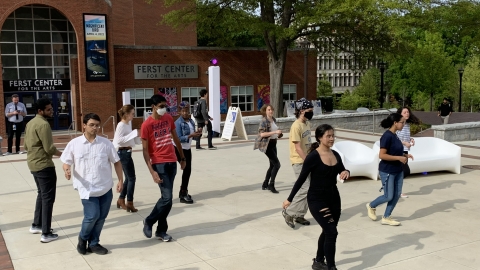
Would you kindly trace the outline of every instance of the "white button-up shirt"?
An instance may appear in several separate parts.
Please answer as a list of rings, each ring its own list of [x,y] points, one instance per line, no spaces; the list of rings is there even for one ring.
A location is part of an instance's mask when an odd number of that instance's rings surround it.
[[[84,135],[72,140],[68,143],[60,158],[63,163],[70,165],[74,165],[72,169],[73,186],[79,193],[81,199],[89,199],[89,197],[98,197],[104,195],[113,187],[112,168],[111,163],[117,163],[120,159],[112,143],[107,139],[97,135],[95,139],[91,144]]]

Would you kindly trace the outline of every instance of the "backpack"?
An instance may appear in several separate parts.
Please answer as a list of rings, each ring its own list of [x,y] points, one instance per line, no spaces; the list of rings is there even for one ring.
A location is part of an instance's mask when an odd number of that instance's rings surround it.
[[[193,108],[193,117],[196,118],[202,118],[201,108],[201,104],[199,100],[195,102]]]

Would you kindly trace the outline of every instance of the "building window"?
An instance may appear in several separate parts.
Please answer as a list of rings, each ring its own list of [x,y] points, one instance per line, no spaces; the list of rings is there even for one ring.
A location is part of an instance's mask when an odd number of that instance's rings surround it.
[[[284,84],[283,87],[283,101],[296,100],[297,100],[297,95],[296,93],[297,89],[295,84]]]
[[[135,117],[139,118],[143,118],[145,110],[150,111],[152,110],[151,106],[152,104],[150,99],[154,94],[154,89],[152,88],[142,89],[144,88],[137,88],[133,89],[127,89],[124,91],[130,92],[130,104],[134,106],[136,111],[135,113]]]
[[[194,104],[200,97],[199,91],[202,89],[206,89],[206,87],[182,87],[181,90],[181,101],[185,101],[189,103],[190,105],[190,112],[194,113],[193,112],[193,106]]]
[[[14,11],[6,20],[2,28],[2,34],[0,40],[2,62],[4,69],[3,80],[29,79],[65,79],[70,78],[70,55],[77,55],[77,44],[75,32],[69,21],[55,9],[46,6],[30,5],[21,7]]]
[[[238,107],[243,111],[253,111],[254,98],[253,91],[253,86],[232,86],[231,89],[231,106],[234,107]]]

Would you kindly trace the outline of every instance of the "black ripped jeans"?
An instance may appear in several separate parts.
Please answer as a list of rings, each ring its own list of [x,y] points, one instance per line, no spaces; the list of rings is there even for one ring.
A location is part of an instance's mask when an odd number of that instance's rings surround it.
[[[270,139],[265,153],[269,160],[270,165],[267,171],[266,175],[265,182],[268,182],[270,179],[270,184],[274,185],[276,176],[279,170],[281,165],[279,160],[277,156],[277,146],[276,148],[277,143],[277,139]]]
[[[316,260],[320,262],[326,259],[326,263],[329,269],[335,265],[336,240],[338,234],[337,227],[341,213],[341,201],[337,186],[326,188],[321,190],[309,191],[307,199],[309,209],[312,215],[322,228],[322,232],[318,240],[318,244]]]

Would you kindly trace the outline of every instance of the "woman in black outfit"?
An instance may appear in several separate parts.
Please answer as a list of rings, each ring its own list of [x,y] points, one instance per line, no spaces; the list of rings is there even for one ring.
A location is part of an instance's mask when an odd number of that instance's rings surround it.
[[[311,174],[311,181],[307,196],[308,206],[312,215],[322,228],[322,232],[319,238],[316,258],[313,259],[312,269],[317,270],[336,270],[335,259],[337,228],[341,212],[341,199],[336,184],[337,175],[340,174],[340,179],[348,179],[350,172],[346,170],[338,153],[331,149],[335,139],[333,127],[327,124],[324,124],[317,127],[315,133],[316,143],[312,144],[304,163],[299,177],[294,185],[290,195],[287,200],[283,202],[283,209],[289,206],[295,195],[305,181],[308,175]],[[326,258],[326,265],[324,261]]]

